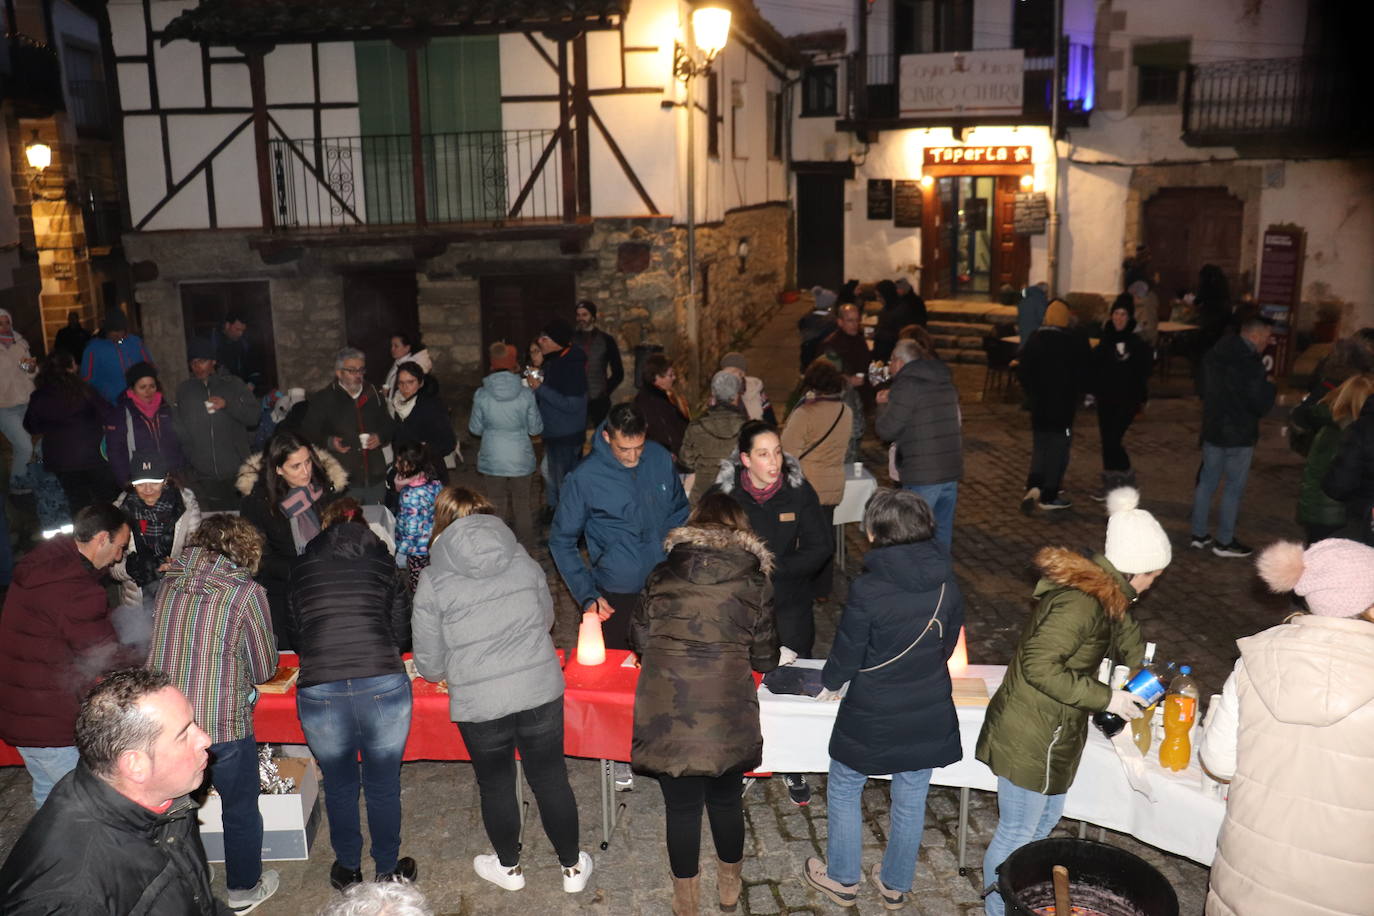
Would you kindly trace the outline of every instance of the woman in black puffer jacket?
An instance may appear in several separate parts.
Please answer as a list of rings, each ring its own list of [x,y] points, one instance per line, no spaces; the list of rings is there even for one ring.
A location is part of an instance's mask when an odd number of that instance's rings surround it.
[[[288,587],[288,624],[301,661],[297,695],[298,714],[308,743],[323,772],[331,842],[336,858],[331,870],[330,882],[337,889],[361,881],[362,844],[358,808],[359,788],[364,790],[377,880],[396,877],[414,880],[417,870],[413,858],[400,858],[400,765],[410,726],[412,695],[400,654],[410,643],[410,611],[407,588],[397,574],[391,554],[369,528],[357,501],[342,497],[322,512],[322,529],[291,569]]]
[[[1327,496],[1345,503],[1353,537],[1361,539],[1367,545],[1374,546],[1374,397],[1367,399],[1359,416],[1344,434],[1339,451],[1322,481],[1322,488]]]
[[[842,906],[852,906],[861,879],[861,794],[869,775],[892,774],[890,825],[882,864],[870,873],[887,909],[900,907],[911,890],[924,820],[925,800],[933,769],[960,761],[962,752],[947,662],[956,645],[963,620],[963,601],[946,548],[933,537],[935,525],[931,511],[921,496],[906,490],[880,489],[870,500],[864,512],[864,530],[873,546],[865,557],[865,573],[852,584],[829,658],[822,672],[823,699],[836,699],[846,682],[850,686],[840,705],[829,745],[828,816],[827,862],[809,857],[804,874],[806,882]]]

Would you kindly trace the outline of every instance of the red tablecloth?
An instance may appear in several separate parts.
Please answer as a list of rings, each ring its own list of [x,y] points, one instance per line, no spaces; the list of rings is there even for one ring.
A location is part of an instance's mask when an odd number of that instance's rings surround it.
[[[629,761],[632,740],[634,695],[640,668],[623,664],[631,654],[624,650],[606,650],[606,660],[602,665],[590,667],[578,664],[575,650],[570,653],[564,670],[565,680],[564,710],[565,728],[565,754],[569,756]]]

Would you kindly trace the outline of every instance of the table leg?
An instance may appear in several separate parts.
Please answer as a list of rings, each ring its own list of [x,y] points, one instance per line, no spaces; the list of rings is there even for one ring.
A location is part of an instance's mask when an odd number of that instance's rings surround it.
[[[966,864],[966,847],[968,827],[968,810],[970,795],[969,787],[961,787],[959,794],[959,817],[957,841],[958,845],[958,873],[961,877],[967,875],[968,871]]]
[[[518,848],[523,848],[523,837],[530,805],[523,798],[523,769],[522,760],[516,759],[516,779],[515,790],[517,805],[521,812],[520,828],[518,838]]]
[[[847,561],[844,525],[838,524],[833,526],[835,542],[835,547],[834,562],[837,569],[843,572]]]
[[[624,802],[615,803],[614,774],[614,761],[606,759],[601,759],[601,789],[603,838],[600,848],[604,850],[608,849],[611,837],[621,815],[627,806]]]

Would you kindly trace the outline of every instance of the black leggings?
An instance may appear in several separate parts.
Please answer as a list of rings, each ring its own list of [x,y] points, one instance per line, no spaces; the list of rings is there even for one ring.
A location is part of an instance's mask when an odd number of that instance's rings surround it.
[[[560,699],[490,721],[456,723],[471,757],[478,784],[484,828],[503,867],[510,868],[519,863],[520,812],[515,797],[516,774],[515,752],[518,748],[526,777],[537,802],[543,828],[564,868],[576,865],[579,858],[579,826],[576,802],[568,780],[564,754],[563,703]]]
[[[1137,410],[1137,405],[1119,405],[1098,401],[1098,422],[1101,439],[1103,470],[1109,472],[1125,472],[1131,470],[1130,458],[1123,444],[1124,436],[1131,425]]]
[[[671,871],[677,878],[689,878],[698,874],[699,867],[701,822],[703,805],[706,809],[718,858],[723,862],[732,864],[742,860],[744,843],[744,823],[742,797],[743,770],[734,770],[716,777],[694,776],[675,777],[664,775],[658,777],[665,801],[667,844]]]

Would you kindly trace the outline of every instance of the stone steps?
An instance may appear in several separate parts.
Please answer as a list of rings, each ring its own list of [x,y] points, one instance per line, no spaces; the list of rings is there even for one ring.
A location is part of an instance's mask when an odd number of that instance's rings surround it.
[[[955,348],[944,348],[937,346],[936,353],[941,360],[947,363],[956,363],[985,365],[987,361],[986,352],[981,349]]]

